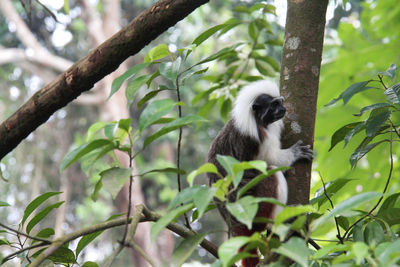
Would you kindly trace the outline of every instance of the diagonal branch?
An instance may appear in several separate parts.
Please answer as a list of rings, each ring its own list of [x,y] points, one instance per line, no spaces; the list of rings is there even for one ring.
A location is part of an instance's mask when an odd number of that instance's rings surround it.
[[[130,56],[136,54],[146,45],[166,30],[188,15],[198,7],[209,1],[207,0],[161,0],[143,12],[124,28],[76,63],[52,82],[32,96],[24,105],[5,121],[0,126],[0,160],[11,151],[25,138],[39,126],[45,122],[54,112],[63,107],[85,91],[90,90],[94,84],[105,76],[113,71],[125,60]]]

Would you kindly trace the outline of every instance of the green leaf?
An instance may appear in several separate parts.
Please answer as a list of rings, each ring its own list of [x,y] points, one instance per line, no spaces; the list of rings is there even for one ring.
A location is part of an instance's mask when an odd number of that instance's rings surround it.
[[[64,170],[74,162],[81,158],[85,155],[95,150],[105,146],[108,145],[113,145],[113,142],[107,139],[97,139],[85,144],[84,144],[68,153],[63,160],[60,166],[60,171]]]
[[[377,217],[383,220],[388,224],[391,226],[400,224],[400,208],[389,208],[378,212]]]
[[[258,209],[258,203],[253,196],[246,196],[244,197],[239,199],[235,202],[231,203],[228,203],[226,206],[229,212],[240,222],[246,225],[248,229],[251,229],[253,220],[254,219]]]
[[[255,66],[258,71],[263,75],[269,77],[273,77],[277,74],[276,73],[273,67],[268,63],[264,61],[256,59],[255,62]]]
[[[84,263],[81,267],[98,267],[98,264],[94,262],[90,261],[88,261]]]
[[[137,92],[141,87],[145,85],[152,76],[154,74],[148,74],[150,75],[146,75],[140,76],[133,80],[129,83],[126,89],[126,96],[130,103],[133,102],[135,96]]]
[[[215,194],[217,189],[215,188],[211,188],[207,186],[202,186],[199,191],[194,194],[193,201],[195,205],[197,208],[198,214],[198,218],[200,218],[204,213],[208,207],[212,200]]]
[[[189,187],[184,189],[175,196],[175,197],[170,203],[168,207],[168,210],[171,210],[182,204],[187,204],[188,202],[192,202],[195,194],[199,191],[201,190],[202,186],[196,185],[195,186]]]
[[[396,193],[387,197],[384,201],[379,209],[378,214],[388,209],[393,208],[394,208],[396,203],[400,196],[400,193]]]
[[[150,236],[153,243],[154,242],[163,229],[170,223],[186,212],[192,209],[193,209],[194,205],[193,203],[190,203],[185,205],[177,207],[176,209],[169,211],[166,215],[162,216],[155,224],[152,225]]]
[[[338,216],[342,214],[347,211],[354,209],[361,205],[369,202],[381,196],[381,193],[375,192],[366,192],[351,197],[343,201],[337,205],[336,206],[331,212],[319,218],[311,223],[311,227],[312,231],[318,228],[318,226],[327,221],[335,216]]]
[[[123,186],[129,179],[132,174],[132,169],[130,168],[111,167],[111,168],[105,170],[99,173],[100,177],[101,177],[101,181],[104,186],[104,187],[111,195],[113,199],[115,199],[120,190]]]
[[[48,238],[53,235],[55,234],[55,232],[53,228],[44,228],[46,229],[42,229],[36,236],[37,237],[44,238]],[[33,239],[32,244],[39,242],[38,240],[34,240]]]
[[[62,201],[57,203],[56,203],[47,207],[42,210],[35,216],[31,219],[27,225],[26,230],[27,233],[29,234],[33,227],[36,225],[54,209],[59,207],[66,201]]]
[[[300,238],[296,237],[291,237],[288,241],[284,243],[278,248],[272,250],[291,259],[299,264],[304,267],[308,267],[309,266],[308,262],[308,258],[311,254],[311,251],[307,246],[304,240]]]
[[[184,170],[176,168],[168,167],[165,168],[153,169],[140,174],[140,176],[142,176],[146,175],[150,173],[174,173],[184,175],[187,173]]]
[[[330,198],[347,184],[349,182],[354,180],[352,179],[341,178],[331,181],[325,185],[326,191],[326,193]],[[325,194],[323,186],[317,190],[315,197],[311,201],[310,199],[310,204],[313,204],[318,203],[318,207],[321,207],[328,199]]]
[[[112,84],[111,92],[107,100],[120,89],[121,85],[128,79],[133,77],[139,72],[145,68],[151,65],[153,63],[146,62],[148,63],[144,63],[136,65],[127,70],[125,73],[115,79],[114,80]]]
[[[248,28],[248,33],[251,39],[255,42],[257,41],[258,35],[258,31],[255,21],[253,21],[249,23]]]
[[[391,114],[390,110],[385,112],[382,112],[374,116],[369,118],[366,123],[366,135],[367,137],[371,137],[375,136],[377,132],[381,129],[381,127],[389,118]]]
[[[279,212],[275,219],[274,226],[277,226],[281,224],[288,219],[308,212],[315,212],[315,208],[310,205],[304,205],[300,206],[288,206],[284,208],[281,212]]]
[[[396,64],[391,64],[389,68],[384,72],[377,72],[380,74],[384,76],[386,76],[390,78],[392,80],[393,80],[396,74],[397,68]]]
[[[64,0],[64,10],[66,14],[69,14],[70,13],[70,9],[68,0]]]
[[[190,257],[193,252],[203,240],[205,238],[205,234],[195,234],[195,235],[185,238],[178,246],[174,251],[172,256],[171,258],[171,262],[172,266],[182,266],[183,263]]]
[[[6,202],[0,201],[0,207],[9,206],[10,206],[10,204]]]
[[[175,120],[167,124],[155,133],[145,139],[144,143],[144,147],[145,147],[152,142],[162,136],[170,132],[192,123],[205,121],[205,119],[204,118],[197,115],[189,115],[184,117]]]
[[[249,190],[265,179],[266,179],[277,172],[282,171],[289,169],[288,167],[281,167],[269,171],[266,173],[261,174],[256,177],[252,179],[242,187],[238,190],[237,197],[239,198],[242,196]]]
[[[198,65],[203,64],[207,62],[209,62],[222,57],[235,50],[238,46],[242,45],[242,43],[238,43],[234,45],[229,47],[226,47],[211,55],[203,59],[194,66]]]
[[[351,251],[352,251],[356,258],[355,260],[357,265],[359,266],[363,261],[365,258],[369,256],[369,249],[368,245],[362,242],[354,242],[351,247]]]
[[[386,90],[384,93],[387,97],[388,101],[394,104],[400,104],[400,83],[398,83],[394,85]]]
[[[352,114],[355,116],[360,116],[366,112],[371,110],[380,109],[388,107],[392,107],[394,106],[388,103],[376,103],[362,108],[358,114]]]
[[[167,89],[158,89],[160,90],[155,90],[148,93],[141,99],[140,100],[139,102],[138,100],[137,106],[138,108],[142,108],[143,105],[153,98],[158,95],[159,92],[166,90]]]
[[[331,141],[331,145],[329,149],[330,152],[337,144],[343,140],[344,140],[345,136],[357,126],[357,125],[365,123],[363,122],[355,122],[346,125],[337,130],[332,136]]]
[[[382,266],[395,266],[400,257],[400,252],[399,254],[400,248],[400,239],[397,240],[386,245],[385,247],[379,255],[378,258],[381,267]]]
[[[69,249],[65,247],[61,247],[57,250],[47,258],[56,263],[60,263],[71,264],[76,262],[75,256],[72,250]]]
[[[175,86],[176,86],[176,80],[178,76],[179,70],[181,65],[181,61],[182,61],[180,57],[178,57],[175,61],[171,62],[165,62],[160,64],[159,69],[161,75],[171,81],[172,81]]]
[[[233,11],[241,13],[249,13],[251,12],[249,8],[245,6],[242,5],[238,5],[234,7]]]
[[[169,50],[168,46],[165,44],[161,44],[149,50],[144,59],[145,64],[146,63],[153,62],[157,60],[161,59],[168,56],[171,56],[171,52]]]
[[[118,121],[118,128],[123,130],[127,133],[129,133],[131,128],[132,120],[133,119],[130,118],[126,119],[122,119]]]
[[[89,127],[89,128],[86,135],[86,142],[87,142],[91,141],[97,132],[101,129],[102,129],[108,125],[110,123],[104,122],[97,122],[93,124]]]
[[[102,233],[103,233],[103,231],[100,231],[96,232],[89,234],[83,236],[78,243],[76,250],[76,257],[78,257],[78,256],[83,249],[97,237]]]
[[[262,56],[257,53],[253,52],[250,56],[258,60],[258,61],[262,61],[269,65],[275,72],[279,72],[280,71],[280,67],[277,61],[273,58],[269,56]]]
[[[353,84],[349,87],[343,92],[341,94],[338,98],[334,99],[327,104],[326,106],[329,106],[335,103],[341,99],[343,100],[344,104],[348,104],[346,103],[356,94],[369,89],[371,89],[374,87],[366,87],[367,85],[371,80],[366,81],[360,82]]]
[[[214,26],[207,30],[202,33],[197,37],[195,39],[192,43],[192,44],[196,44],[194,45],[198,46],[206,40],[215,33],[220,30],[226,27],[227,26],[224,22],[224,24],[222,24]]]
[[[250,237],[240,236],[238,237],[234,237],[229,239],[222,244],[221,245],[218,250],[218,254],[219,258],[222,262],[224,267],[232,266],[234,263],[242,258],[249,256],[251,254],[245,253],[239,253],[238,255],[238,250],[246,244],[251,240]],[[239,254],[241,257],[237,257]]]
[[[189,186],[193,186],[193,184],[195,177],[201,174],[206,173],[212,173],[219,174],[217,169],[215,165],[211,163],[205,163],[196,170],[192,171],[187,177],[187,181],[189,184]]]
[[[198,209],[195,209],[193,213],[192,214],[192,222],[197,221],[195,220],[199,219],[199,214]],[[208,206],[203,213],[205,213],[216,208],[216,205],[215,204],[212,204],[208,205]]]
[[[33,211],[40,205],[49,198],[56,195],[63,193],[61,192],[47,192],[37,197],[32,201],[31,201],[25,209],[23,217],[21,222],[21,226],[23,226],[26,220]]]
[[[233,169],[233,165],[240,163],[237,159],[231,156],[221,155],[217,155],[217,160],[221,165],[227,172],[229,176],[233,177],[235,174],[234,170]]]
[[[353,241],[358,242],[365,242],[364,237],[362,225],[361,221],[354,226],[352,231]]]
[[[340,244],[335,244],[331,245],[325,246],[315,252],[315,254],[311,256],[311,259],[323,259],[330,254],[336,252],[343,251],[347,251],[349,250],[349,246],[348,245]]]
[[[385,234],[383,229],[381,225],[376,221],[372,221],[366,225],[364,232],[364,237],[367,244],[372,245],[377,245],[383,242]]]
[[[365,122],[361,122],[363,123],[358,124],[346,134],[344,139],[345,143],[345,147],[347,145],[350,140],[351,140],[354,135],[358,133],[365,128]]]
[[[10,244],[10,242],[8,240],[0,239],[0,246],[5,245],[9,246]],[[1,264],[1,260],[0,262]]]
[[[384,142],[386,142],[386,140],[382,140],[382,141],[377,142],[355,150],[356,151],[352,153],[350,157],[350,163],[352,168],[354,168],[359,160],[363,157],[374,148]]]
[[[163,99],[159,100],[156,100],[148,104],[141,114],[139,120],[139,130],[142,131],[146,128],[171,111],[177,104],[177,103],[170,99]]]

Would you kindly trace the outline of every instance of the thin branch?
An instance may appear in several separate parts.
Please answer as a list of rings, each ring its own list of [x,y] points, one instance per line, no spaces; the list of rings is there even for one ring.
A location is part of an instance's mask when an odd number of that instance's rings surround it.
[[[320,178],[323,185],[324,191],[324,193],[326,197],[330,203],[330,204],[333,210],[334,209],[334,205],[333,202],[327,193],[326,188],[326,186],[322,176],[320,172],[319,174]],[[338,220],[336,216],[334,216],[334,218],[337,230],[337,237],[339,240],[342,245],[343,243],[343,238],[341,236]]]
[[[73,240],[82,236],[101,231],[119,226],[126,225],[126,218],[124,217],[122,218],[116,219],[104,222],[94,225],[83,228],[54,240],[50,246],[46,250],[39,254],[35,260],[29,267],[35,267],[39,266],[45,259],[51,255],[61,247],[65,244]],[[176,223],[170,223],[167,227],[168,229],[184,238],[192,236],[197,233],[183,226]],[[140,217],[140,222],[153,221],[159,220],[162,217],[156,213],[151,211],[145,207],[143,207],[143,213]],[[200,243],[201,248],[202,247],[218,259],[218,250],[217,246],[205,239]],[[131,216],[130,223],[133,219]]]
[[[393,127],[391,124],[391,131],[389,143],[390,153],[390,168],[387,180],[383,191],[381,196],[378,201],[372,209],[366,214],[360,218],[349,227],[346,231],[343,236],[343,240],[344,239],[348,238],[350,231],[355,225],[371,215],[379,205],[383,199],[388,188],[392,175],[394,162],[393,159],[393,152],[392,148],[393,142]]]
[[[0,223],[0,227],[2,227],[8,230],[17,234],[17,235],[24,236],[33,240],[35,240],[47,243],[48,244],[52,243],[50,242],[52,241],[43,238],[37,237],[32,236],[25,233],[12,228],[8,226],[3,224],[4,223]]]
[[[41,242],[31,246],[20,249],[17,251],[13,253],[6,256],[1,263],[2,264],[10,260],[16,256],[26,251],[40,247],[46,246],[50,243],[45,242]]]
[[[181,145],[183,128],[182,125],[179,129],[179,133],[177,145],[177,167],[180,171],[180,163],[181,149]],[[178,74],[176,78],[176,86],[177,96],[178,102],[181,102],[180,88],[179,83],[180,74]],[[178,191],[181,192],[182,189],[181,184],[181,177],[180,172],[177,172]],[[184,213],[185,224],[187,228],[192,229],[187,215],[188,214]],[[181,105],[178,105],[178,115],[179,119],[182,118],[182,110]],[[181,205],[183,205],[182,202]]]
[[[125,245],[129,247],[130,247],[139,253],[151,266],[155,267],[156,265],[152,259],[147,255],[145,251],[132,240],[131,240],[126,244]]]

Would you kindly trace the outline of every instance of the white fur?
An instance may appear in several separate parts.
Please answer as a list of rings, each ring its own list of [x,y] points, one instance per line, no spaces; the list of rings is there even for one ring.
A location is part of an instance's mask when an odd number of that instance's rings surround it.
[[[273,97],[280,97],[279,89],[276,84],[270,81],[263,80],[251,84],[242,88],[237,97],[231,114],[235,127],[244,135],[250,136],[259,141],[258,129],[252,110],[252,105],[255,99],[261,94],[267,94]],[[266,161],[269,166],[290,166],[295,161],[295,157],[290,149],[281,149],[281,132],[283,128],[283,122],[282,119],[271,124],[265,129],[266,133],[266,136],[260,146],[259,153],[256,158],[257,159]],[[286,180],[282,172],[276,173],[278,181],[277,199],[286,205],[288,193],[288,189]],[[273,213],[273,219],[282,210],[282,206],[275,206]]]
[[[267,94],[273,97],[277,97],[280,96],[279,89],[275,83],[265,80],[261,80],[263,81],[258,81],[244,87],[240,90],[235,102],[231,115],[237,129],[244,135],[249,135],[253,137],[258,141],[258,134],[256,122],[252,110],[252,104],[257,97],[261,94]]]

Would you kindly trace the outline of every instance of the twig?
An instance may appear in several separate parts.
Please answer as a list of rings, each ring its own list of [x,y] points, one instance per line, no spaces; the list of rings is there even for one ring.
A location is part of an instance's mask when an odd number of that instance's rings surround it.
[[[146,259],[151,266],[155,267],[156,265],[152,259],[147,255],[145,251],[132,240],[127,244],[124,244],[130,247],[136,251],[145,259]]]
[[[330,204],[333,210],[334,209],[334,205],[331,199],[327,193],[326,188],[326,186],[322,176],[320,172],[319,174],[320,178],[323,185],[324,191],[324,193],[326,197],[330,203]],[[334,218],[337,230],[337,238],[338,238],[340,243],[343,244],[343,238],[341,236],[339,225],[338,221],[336,216],[334,216]]]
[[[390,168],[387,180],[385,186],[384,191],[383,189],[382,195],[379,199],[378,201],[372,209],[366,214],[360,218],[347,229],[343,236],[343,240],[344,239],[348,238],[349,233],[352,228],[358,223],[363,220],[367,217],[371,215],[379,205],[383,199],[385,194],[387,190],[392,176],[393,168],[393,163],[394,165],[393,158],[392,144],[393,140],[393,127],[391,124],[391,131],[389,143],[390,153]]]
[[[24,236],[33,240],[35,240],[47,243],[48,244],[52,243],[50,242],[52,241],[43,238],[37,237],[32,236],[25,233],[12,228],[7,226],[2,223],[0,223],[0,227],[2,227],[8,230],[17,234],[18,235]]]
[[[46,246],[49,244],[45,242],[42,242],[28,247],[22,248],[15,252],[6,256],[0,264],[2,264],[13,258],[19,254],[20,254],[26,251],[40,247]]]
[[[179,133],[177,147],[177,168],[180,169],[180,160],[181,148],[182,132],[183,132],[182,127],[182,125],[179,129]],[[181,102],[180,88],[179,83],[180,74],[178,74],[175,81],[176,83],[177,98],[178,102]],[[178,191],[181,192],[182,189],[181,184],[181,177],[179,172],[177,172]],[[192,229],[187,215],[188,214],[184,213],[185,224],[187,228]],[[181,118],[182,116],[182,110],[181,105],[178,105],[178,117]],[[183,205],[182,202],[181,205]]]

